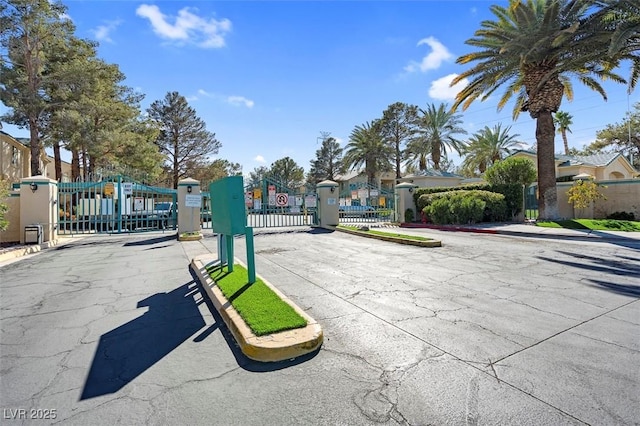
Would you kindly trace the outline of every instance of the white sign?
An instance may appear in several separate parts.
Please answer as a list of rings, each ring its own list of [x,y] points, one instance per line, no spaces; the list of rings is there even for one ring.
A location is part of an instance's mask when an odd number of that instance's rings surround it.
[[[291,213],[300,213],[300,207],[298,206],[292,206],[290,210]]]
[[[256,210],[261,210],[261,199],[258,198],[253,200],[253,208]]]
[[[327,198],[327,204],[330,205],[336,205],[336,198]]]
[[[372,197],[376,197],[380,194],[379,193],[378,189],[371,189],[370,192],[370,196]]]
[[[288,194],[286,193],[277,193],[276,196],[276,202],[277,206],[287,206],[289,201]]]
[[[363,199],[367,198],[367,189],[359,189],[358,192],[358,198]]]
[[[201,207],[202,203],[202,195],[197,195],[189,194],[185,196],[185,206],[188,207]]]
[[[305,196],[305,200],[304,202],[306,207],[309,208],[315,208],[316,206],[316,195],[314,194],[310,194]]]
[[[135,197],[134,200],[134,211],[140,211],[144,210],[144,198],[140,197]]]
[[[271,206],[275,206],[276,204],[276,195],[274,194],[270,194],[268,197],[268,205]]]
[[[133,191],[133,183],[131,182],[123,182],[122,185],[122,191],[123,195],[132,195]]]
[[[295,206],[302,206],[303,202],[303,197],[301,196],[295,196]]]
[[[268,194],[271,195],[275,195],[276,193],[276,189],[275,185],[269,185],[268,188]]]

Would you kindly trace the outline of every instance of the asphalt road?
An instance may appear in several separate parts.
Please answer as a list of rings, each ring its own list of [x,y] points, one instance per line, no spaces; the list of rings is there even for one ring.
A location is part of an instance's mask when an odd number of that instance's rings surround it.
[[[258,364],[243,357],[201,293],[186,265],[193,256],[216,250],[215,238],[181,243],[163,234],[88,237],[0,267],[0,405],[3,424],[219,424],[224,425],[341,424],[419,424],[450,425],[503,424],[638,424],[640,417],[640,247],[636,243],[538,239],[414,230],[402,232],[438,236],[445,246],[427,249],[366,239],[342,233],[326,233],[304,229],[260,230],[255,237],[257,270],[322,324],[326,339],[320,351],[305,358],[277,364]],[[244,242],[238,238],[235,253],[243,259]]]

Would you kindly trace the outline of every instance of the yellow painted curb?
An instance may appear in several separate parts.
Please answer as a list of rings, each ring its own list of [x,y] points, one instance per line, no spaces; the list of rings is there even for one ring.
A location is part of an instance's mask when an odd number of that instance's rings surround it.
[[[435,240],[422,241],[416,240],[406,239],[398,237],[377,235],[355,230],[348,229],[337,227],[336,226],[335,230],[355,235],[391,242],[407,245],[410,245],[422,247],[441,247],[442,245],[441,241]]]
[[[273,362],[295,358],[317,350],[323,343],[323,332],[321,326],[312,318],[276,288],[262,277],[260,277],[265,284],[307,321],[307,326],[299,329],[290,330],[263,336],[256,336],[225,297],[207,272],[205,266],[218,260],[212,255],[202,255],[192,259],[191,266],[198,277],[207,294],[236,340],[242,352],[250,359],[263,362]]]
[[[202,239],[203,237],[201,233],[197,235],[179,235],[178,233],[178,241],[198,241]]]

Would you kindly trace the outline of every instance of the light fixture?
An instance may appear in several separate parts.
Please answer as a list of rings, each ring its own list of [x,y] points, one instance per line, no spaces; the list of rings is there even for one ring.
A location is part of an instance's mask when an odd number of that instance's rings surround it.
[[[187,192],[190,193],[192,192],[192,187],[193,186],[189,185],[187,187]]]
[[[36,182],[31,182],[29,186],[33,193],[34,192],[38,189],[38,186]]]
[[[414,191],[413,187],[411,187],[408,189],[409,193],[412,193]]]
[[[335,187],[330,187],[330,192],[333,193],[335,192]]]

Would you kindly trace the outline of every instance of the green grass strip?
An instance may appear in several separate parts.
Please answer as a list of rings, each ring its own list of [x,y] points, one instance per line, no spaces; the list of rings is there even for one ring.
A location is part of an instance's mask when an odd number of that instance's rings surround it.
[[[339,225],[338,227],[368,234],[397,238],[409,240],[422,241],[429,241],[433,239],[420,236],[409,235],[405,234],[392,233],[374,230],[362,231],[358,227],[354,226],[343,225]]]
[[[248,271],[242,266],[235,264],[231,274],[227,269],[219,266],[207,267],[207,271],[223,294],[229,301],[256,336],[261,336],[288,330],[305,327],[308,323],[290,305],[285,302],[270,288],[260,279],[256,277],[256,282],[248,284]]]
[[[575,229],[579,230],[614,231],[640,232],[640,222],[634,221],[628,221],[608,219],[576,219],[572,220],[546,221],[540,221],[536,222],[536,226],[551,228]]]

